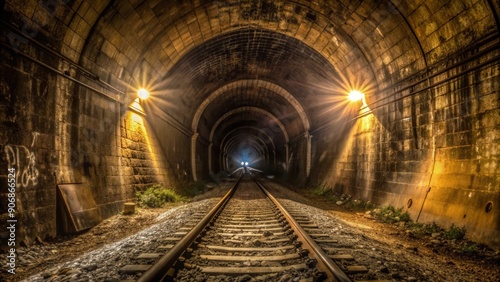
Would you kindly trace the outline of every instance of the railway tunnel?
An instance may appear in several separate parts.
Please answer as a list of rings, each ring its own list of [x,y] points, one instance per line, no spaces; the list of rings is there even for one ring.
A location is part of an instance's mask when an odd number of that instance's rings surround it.
[[[498,249],[500,245],[500,174],[498,162],[500,133],[499,2],[491,0],[409,1],[389,0],[289,1],[247,0],[243,1],[73,0],[15,1],[3,0],[1,16],[0,132],[2,189],[1,196],[2,222],[7,222],[9,202],[15,197],[16,240],[31,244],[38,238],[56,237],[59,228],[59,188],[69,184],[84,187],[95,204],[93,213],[103,219],[118,214],[126,202],[134,201],[136,192],[155,184],[173,187],[182,182],[215,181],[237,169],[244,162],[266,175],[295,187],[318,187],[380,205],[390,205],[406,209],[413,220],[465,227],[470,238]],[[12,178],[16,181],[15,191],[6,189]]]

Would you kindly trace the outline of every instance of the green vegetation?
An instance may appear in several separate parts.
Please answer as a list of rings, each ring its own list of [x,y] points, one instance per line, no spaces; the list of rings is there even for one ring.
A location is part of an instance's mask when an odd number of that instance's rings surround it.
[[[311,187],[307,191],[316,198],[321,198],[340,208],[355,212],[359,215],[382,222],[395,225],[404,232],[398,233],[413,239],[421,240],[423,244],[433,249],[433,251],[443,253],[450,253],[470,259],[485,258],[486,255],[489,259],[495,252],[485,245],[475,242],[466,239],[466,228],[457,226],[452,224],[449,228],[444,228],[435,223],[423,223],[415,222],[410,218],[410,214],[403,208],[396,208],[390,205],[386,206],[376,206],[369,201],[351,198],[351,196],[335,192],[334,188],[319,185],[321,186]]]
[[[413,235],[418,238],[422,238],[428,236],[432,236],[430,235],[440,233],[444,230],[436,224],[434,223],[427,224],[412,222],[413,221],[409,222],[407,228],[409,228],[409,230],[411,230]]]
[[[160,185],[153,185],[144,191],[136,193],[137,201],[138,205],[142,207],[155,208],[162,207],[165,203],[170,202],[179,202],[185,199],[174,191],[168,188],[166,188]]]
[[[311,193],[314,195],[319,196],[323,196],[331,200],[337,200],[338,198],[332,191],[332,189],[325,189],[324,187],[316,186],[311,189]]]
[[[452,224],[449,228],[444,228],[434,223],[424,223],[414,222],[410,217],[409,213],[401,208],[396,208],[390,205],[386,206],[376,206],[369,201],[350,198],[351,196],[334,192],[334,188],[322,186],[316,187],[312,187],[307,191],[312,195],[330,201],[334,205],[347,210],[354,211],[359,215],[385,223],[397,225],[399,229],[404,230],[401,234],[421,241],[427,246],[431,247],[434,251],[442,253],[450,253],[470,259],[485,258],[485,254],[489,254],[488,258],[495,252],[487,246],[476,242],[466,240],[466,228],[457,226]]]
[[[405,229],[405,234],[415,238],[427,240],[432,244],[445,244],[454,250],[454,252],[465,255],[473,255],[478,254],[483,250],[488,249],[485,246],[466,240],[466,228],[452,225],[447,229],[441,227],[435,223],[420,223],[412,221],[408,212],[403,210],[403,208],[396,208],[390,205],[377,207],[369,201],[355,199],[351,199],[349,195],[342,195],[336,194],[332,188],[318,186],[313,187],[309,190],[311,194],[318,196],[331,201],[342,207],[352,211],[364,212],[365,217],[372,218],[385,223],[393,224],[397,224]]]
[[[137,204],[141,207],[154,208],[162,207],[168,202],[178,202],[185,201],[190,198],[205,192],[205,183],[202,181],[198,181],[194,182],[187,182],[181,183],[176,186],[181,188],[175,190],[173,189],[167,188],[157,184],[152,186],[148,188],[144,191],[136,193]]]
[[[461,240],[465,238],[465,235],[466,231],[465,227],[458,227],[453,224],[452,224],[450,228],[448,230],[444,231],[443,236],[446,239],[454,240],[453,239],[457,240]]]
[[[351,209],[355,211],[365,211],[373,209],[375,207],[372,202],[368,201],[358,200],[354,200],[347,202],[345,206],[350,209]]]
[[[444,229],[436,224],[435,223],[425,224],[413,222],[409,221],[407,227],[411,231],[414,236],[418,238],[422,238],[427,236],[431,236],[440,237],[447,240],[461,240],[465,239],[466,230],[465,227],[458,227],[452,224],[449,229]]]
[[[460,253],[466,255],[474,255],[479,253],[481,249],[479,244],[471,242],[467,244],[458,249],[458,253]],[[484,247],[483,248],[484,250]]]
[[[409,213],[407,211],[403,212],[403,208],[396,209],[396,208],[390,205],[388,205],[374,210],[373,213],[376,218],[383,222],[390,223],[403,222],[407,222],[411,221]]]

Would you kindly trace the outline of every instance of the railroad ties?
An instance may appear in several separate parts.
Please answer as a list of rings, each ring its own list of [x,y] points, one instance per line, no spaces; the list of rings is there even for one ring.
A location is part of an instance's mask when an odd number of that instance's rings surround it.
[[[351,274],[368,272],[368,270],[365,266],[357,264],[354,258],[350,252],[352,250],[353,246],[348,243],[349,238],[341,238],[337,234],[333,240],[332,235],[322,231],[317,224],[313,222],[299,210],[291,208],[286,208],[300,225],[308,234],[328,255],[334,261],[340,266],[345,269],[348,274]]]
[[[277,216],[272,210],[253,211],[241,211],[235,212],[233,216],[224,217],[219,219],[217,224],[213,226],[213,230],[209,233],[210,237],[205,239],[207,243],[199,246],[199,257],[207,262],[200,262],[200,272],[216,275],[245,274],[259,274],[275,272],[279,272],[291,269],[304,269],[308,267],[300,260],[300,255],[295,251],[296,247],[292,245],[291,239],[283,230],[283,223],[276,219],[269,219]],[[218,266],[212,262],[232,262],[235,264],[222,263]],[[282,263],[286,261],[290,261],[290,263]]]
[[[262,191],[248,176],[244,175],[233,195],[204,229],[182,253],[174,263],[151,266],[156,261],[160,261],[166,257],[165,253],[172,249],[204,216],[200,213],[177,232],[163,239],[163,244],[151,253],[143,253],[136,258],[138,263],[122,267],[119,272],[130,281],[161,281],[157,277],[150,275],[153,268],[164,269],[165,273],[160,275],[167,281],[249,281],[253,278],[257,281],[278,281],[284,277],[303,282],[314,281],[349,281],[348,275],[367,271],[366,266],[358,265],[348,249],[340,247],[339,238],[322,230],[302,212],[292,207],[287,208],[288,216],[268,197]],[[304,235],[297,234],[297,228],[290,224],[289,215],[302,227],[322,250],[338,273],[334,274],[321,262],[317,262],[323,255],[313,255],[314,249],[304,239]],[[146,273],[141,279],[142,273]]]
[[[143,273],[149,269],[158,259],[171,249],[186,235],[188,231],[192,229],[203,217],[207,212],[197,212],[192,215],[190,220],[186,222],[184,226],[182,227],[176,232],[172,234],[159,240],[161,242],[156,248],[156,252],[143,253],[134,258],[137,264],[126,265],[119,270],[120,274],[134,276]],[[135,279],[128,279],[122,281],[135,281]]]
[[[201,280],[211,277],[215,280],[228,276],[260,276],[262,280],[266,278],[274,280],[285,274],[301,276],[305,279],[310,277],[312,282],[314,275],[318,275],[306,253],[301,252],[301,248],[288,224],[279,211],[265,196],[252,181],[242,181],[231,200],[215,221],[209,228],[201,239],[197,247],[190,253],[185,256],[184,267],[178,271],[176,279],[180,281],[192,281]]]

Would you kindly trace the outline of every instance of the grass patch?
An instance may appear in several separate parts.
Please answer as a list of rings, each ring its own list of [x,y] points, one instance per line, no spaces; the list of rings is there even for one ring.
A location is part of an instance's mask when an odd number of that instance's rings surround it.
[[[403,212],[403,208],[399,208],[397,209],[391,205],[387,205],[389,206],[384,206],[378,209],[373,210],[373,215],[378,219],[383,222],[388,223],[405,222],[409,222],[411,221],[409,213],[406,211]]]
[[[184,200],[184,198],[171,189],[164,187],[160,185],[153,185],[144,191],[136,193],[137,202],[140,207],[155,208],[162,207],[165,203],[170,202],[179,202]]]
[[[319,186],[318,186],[311,188],[311,192],[313,195],[320,196],[332,196],[331,189],[325,189]]]
[[[453,239],[457,240],[461,240],[465,238],[466,231],[465,227],[458,227],[453,224],[452,224],[450,228],[448,230],[444,231],[443,236],[446,239],[454,240]]]
[[[349,201],[345,204],[346,208],[356,211],[365,211],[373,209],[375,206],[372,202],[368,201],[358,200],[357,199]]]
[[[421,238],[426,236],[430,236],[433,234],[438,233],[442,234],[438,237],[448,240],[464,240],[465,238],[466,231],[465,227],[458,227],[452,224],[449,229],[444,229],[436,224],[437,223],[433,223],[427,224],[417,223],[410,221],[407,226],[411,230],[413,235]]]
[[[476,243],[471,243],[467,244],[464,244],[466,245],[458,249],[458,253],[465,255],[474,255],[478,254],[481,250],[480,245]]]
[[[345,203],[337,204],[350,210],[361,211],[365,212],[364,216],[375,219],[381,222],[397,225],[405,230],[404,234],[409,237],[424,241],[425,245],[430,246],[440,252],[451,252],[458,255],[470,258],[484,257],[484,254],[493,252],[488,246],[478,243],[470,241],[466,239],[466,228],[457,226],[453,224],[446,229],[434,223],[423,223],[415,222],[410,218],[410,214],[402,208],[396,208],[390,205],[386,206],[376,206],[369,201],[351,199],[342,195],[335,194],[332,189],[326,189],[323,187],[312,187],[309,191],[313,195],[327,199],[337,201],[342,201]]]
[[[439,233],[443,232],[443,229],[435,223],[425,224],[413,222],[409,222],[408,226],[412,231],[412,233],[415,237],[422,238],[426,236],[429,236],[435,233]]]

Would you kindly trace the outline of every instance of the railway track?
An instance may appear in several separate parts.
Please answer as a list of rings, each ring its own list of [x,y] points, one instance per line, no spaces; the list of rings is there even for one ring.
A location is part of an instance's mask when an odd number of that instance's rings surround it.
[[[130,281],[293,281],[352,281],[344,270],[350,273],[360,272],[367,270],[362,266],[358,266],[352,263],[353,259],[349,254],[330,254],[336,251],[328,247],[336,243],[328,234],[322,234],[320,229],[298,210],[286,209],[258,182],[247,172],[236,183],[217,205],[206,215],[200,214],[171,237],[164,238],[164,244],[158,248],[158,252],[141,254],[137,259],[138,264],[124,266],[119,272],[129,275]],[[340,268],[333,260],[343,265]]]

